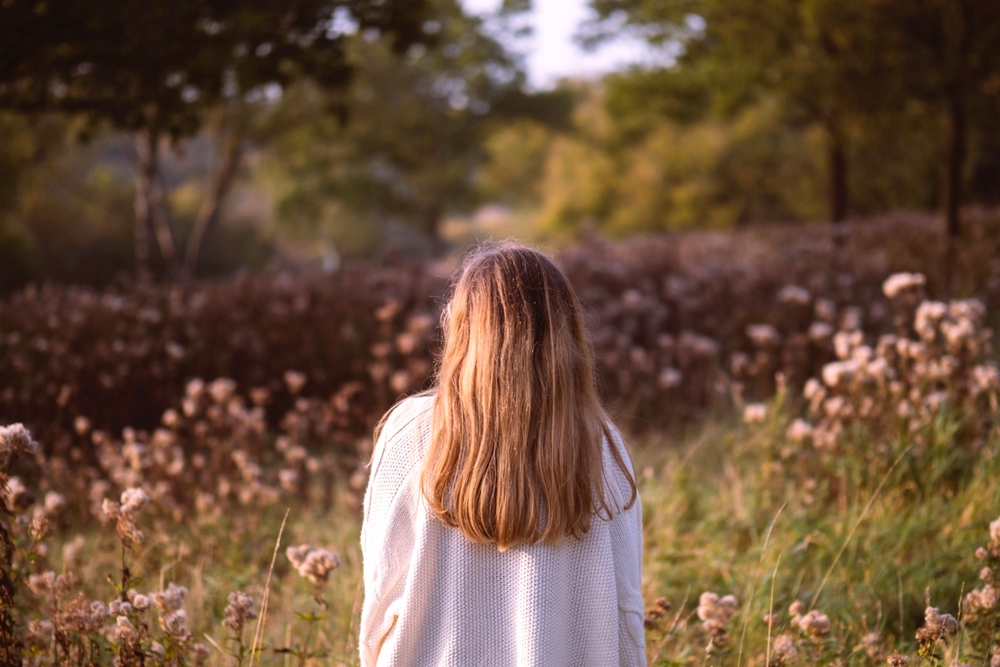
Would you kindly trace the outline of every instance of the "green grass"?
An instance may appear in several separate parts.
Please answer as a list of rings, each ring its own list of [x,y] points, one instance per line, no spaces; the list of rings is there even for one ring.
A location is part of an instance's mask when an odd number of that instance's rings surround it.
[[[976,447],[953,438],[962,431],[943,417],[927,428],[924,448],[911,447],[910,437],[880,438],[858,431],[846,435],[843,456],[820,455],[810,447],[789,444],[782,435],[787,418],[778,410],[765,424],[751,427],[722,416],[684,436],[649,434],[631,439],[645,522],[644,596],[648,604],[663,596],[672,608],[647,634],[651,664],[764,665],[769,639],[764,617],[772,609],[779,618],[770,638],[787,631],[797,640],[800,662],[819,664],[885,664],[884,653],[892,648],[915,652],[914,636],[928,604],[958,616],[961,595],[979,584],[975,549],[989,540],[989,522],[1000,515],[999,442],[995,435]],[[274,506],[260,513],[228,512],[216,523],[140,520],[149,540],[139,554],[128,556],[133,570],[142,577],[139,591],[157,590],[171,580],[190,589],[187,606],[196,640],[227,646],[227,634],[220,624],[229,591],[244,590],[260,601],[285,508]],[[310,584],[296,574],[283,554],[286,546],[307,543],[337,551],[344,561],[322,593],[327,607],[312,644],[328,658],[315,664],[356,664],[356,634],[361,598],[360,512],[344,496],[326,513],[305,504],[291,507],[274,569],[265,632],[264,664],[297,664],[272,649],[300,645],[306,627],[299,615],[313,609]],[[118,578],[119,550],[111,528],[88,530],[88,544],[77,572],[86,595],[107,601],[114,595],[107,578]],[[695,612],[701,592],[735,595],[740,604],[723,646],[706,655],[707,640]],[[831,632],[815,642],[789,627],[788,607],[796,599],[829,615]],[[871,659],[860,647],[863,635],[876,631],[882,638],[884,654]],[[984,640],[962,633],[966,654]],[[236,664],[214,649],[210,664]],[[53,562],[59,564],[59,539],[52,539]]]

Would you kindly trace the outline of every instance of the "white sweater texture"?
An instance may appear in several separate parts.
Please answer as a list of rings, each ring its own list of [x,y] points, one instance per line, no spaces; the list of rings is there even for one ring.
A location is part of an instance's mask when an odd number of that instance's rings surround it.
[[[613,430],[615,442],[604,445],[606,491],[613,519],[594,518],[583,540],[568,537],[555,544],[521,545],[500,552],[495,545],[472,544],[459,529],[446,525],[428,509],[419,488],[420,473],[429,442],[433,396],[418,396],[406,400],[391,413],[375,446],[364,504],[364,521],[361,534],[365,594],[360,627],[361,667],[645,667],[643,605],[641,594],[642,524],[640,502],[624,510],[631,493],[628,481],[612,457],[609,447],[614,446],[629,460],[619,433]]]

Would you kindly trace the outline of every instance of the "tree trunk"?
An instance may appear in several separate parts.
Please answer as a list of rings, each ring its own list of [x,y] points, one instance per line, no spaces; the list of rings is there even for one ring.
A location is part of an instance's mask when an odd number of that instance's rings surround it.
[[[849,202],[848,181],[848,164],[846,154],[845,142],[841,133],[831,124],[827,124],[828,157],[828,209],[831,222],[836,223],[842,223],[847,219]]]
[[[136,171],[135,184],[135,196],[134,253],[136,278],[141,282],[147,281],[151,278],[149,250],[150,239],[149,234],[152,224],[151,192],[156,175],[155,152],[151,147],[156,145],[155,134],[148,131],[142,131],[136,134],[136,142],[139,160]]]
[[[947,239],[946,244],[945,269],[946,288],[950,289],[957,258],[957,248],[962,232],[961,210],[962,198],[962,179],[966,150],[967,125],[965,101],[957,83],[949,95],[949,130],[945,176],[944,191]]]
[[[443,208],[438,200],[433,200],[424,205],[421,212],[421,223],[424,230],[431,240],[433,245],[437,246],[440,241],[440,223],[443,213]]]
[[[970,80],[969,61],[972,34],[976,27],[973,22],[970,3],[964,0],[951,0],[939,5],[942,12],[940,19],[944,36],[942,60],[947,64],[946,101],[946,110],[949,126],[944,169],[944,203],[946,223],[946,231],[944,255],[944,290],[951,292],[958,262],[957,253],[962,229],[961,213],[962,195],[962,178],[966,152],[967,126],[966,91]]]
[[[163,192],[162,186],[157,169],[150,192],[150,205],[152,212],[152,223],[158,247],[168,273],[173,273],[176,268],[177,255],[176,248],[167,213],[167,205]]]
[[[136,198],[135,202],[136,218],[135,238],[136,266],[137,276],[143,279],[151,278],[149,230],[154,231],[157,244],[168,271],[173,269],[176,258],[175,246],[166,213],[166,206],[158,172],[158,147],[159,135],[157,131],[144,130],[137,133],[136,139],[139,158],[136,179]]]
[[[238,127],[234,127],[225,145],[221,159],[213,175],[210,189],[205,200],[201,206],[185,247],[184,270],[185,276],[192,278],[195,274],[205,236],[218,219],[222,202],[230,187],[237,172],[242,151],[242,134]]]

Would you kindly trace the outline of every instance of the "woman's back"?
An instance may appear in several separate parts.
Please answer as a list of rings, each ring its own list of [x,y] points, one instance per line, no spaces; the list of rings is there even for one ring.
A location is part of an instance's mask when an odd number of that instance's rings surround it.
[[[595,515],[582,539],[569,536],[555,543],[520,544],[500,551],[495,544],[472,543],[459,528],[445,524],[428,506],[421,492],[420,477],[431,438],[434,395],[407,398],[389,417],[376,444],[366,500],[362,542],[366,594],[361,623],[361,654],[363,667],[386,666],[583,666],[645,665],[641,593],[641,510],[638,500],[629,504],[634,486],[611,452],[612,445],[627,462],[623,444],[613,429],[615,443],[605,442],[602,459],[610,520]]]

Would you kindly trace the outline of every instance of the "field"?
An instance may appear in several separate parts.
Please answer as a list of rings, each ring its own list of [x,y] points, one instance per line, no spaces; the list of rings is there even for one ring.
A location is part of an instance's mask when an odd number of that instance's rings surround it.
[[[991,316],[1000,313],[999,219],[994,212],[978,212],[946,290],[933,218],[900,216],[858,222],[839,249],[822,226],[651,238],[615,243],[592,238],[556,255],[587,303],[606,399],[630,438],[644,508],[646,553],[644,576],[649,664],[1000,665],[994,651],[1000,617],[1000,521],[998,401],[1000,378],[991,348]],[[5,545],[0,586],[0,665],[354,664],[360,590],[359,515],[374,422],[399,397],[427,385],[436,347],[436,321],[455,262],[400,261],[390,266],[354,265],[333,274],[250,276],[194,286],[124,286],[102,292],[55,286],[32,287],[0,302],[0,424],[25,423],[0,430],[0,469],[8,515],[0,524]]]

